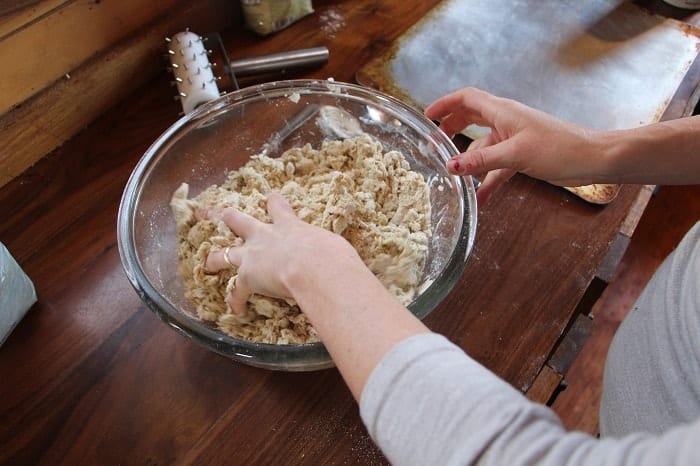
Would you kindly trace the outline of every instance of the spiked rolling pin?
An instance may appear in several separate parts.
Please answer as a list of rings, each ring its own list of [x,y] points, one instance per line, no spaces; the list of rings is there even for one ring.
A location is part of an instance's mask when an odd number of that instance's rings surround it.
[[[231,79],[232,90],[238,89],[237,76],[248,76],[273,72],[283,72],[291,68],[318,66],[327,63],[329,55],[327,47],[318,47],[288,51],[261,56],[230,60],[224,48],[219,35],[215,33],[203,37],[186,29],[166,39],[170,64],[178,94],[175,98],[180,100],[185,114],[190,112],[203,103],[216,99],[222,94],[220,89],[221,75],[215,75],[216,69],[221,69],[221,72]],[[215,63],[211,63],[209,59],[213,52],[206,47],[211,44],[218,48],[224,62],[221,68]]]

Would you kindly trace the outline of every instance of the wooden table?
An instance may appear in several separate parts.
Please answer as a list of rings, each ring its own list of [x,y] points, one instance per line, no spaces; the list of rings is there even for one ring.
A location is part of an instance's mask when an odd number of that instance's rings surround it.
[[[116,218],[120,196],[131,170],[150,143],[178,117],[179,104],[173,101],[167,76],[162,76],[110,111],[69,142],[0,190],[0,238],[36,284],[39,300],[0,350],[0,464],[380,464],[386,461],[367,436],[356,405],[336,369],[307,373],[271,372],[236,363],[197,346],[164,326],[136,295],[122,271],[116,244]],[[621,230],[629,234],[649,195],[641,186],[625,186],[612,204],[602,207],[587,204],[564,190],[518,175],[480,209],[477,242],[462,279],[444,301],[425,321],[430,328],[445,335],[514,386],[543,402],[553,386],[542,380],[542,369],[577,313],[577,308]],[[331,61],[323,68],[290,75],[352,81],[357,68],[386,47],[437,2],[315,1],[316,14],[265,40],[240,30],[222,34],[232,58],[265,54],[279,50],[328,45]],[[666,117],[677,117],[695,87],[688,87],[673,100]]]

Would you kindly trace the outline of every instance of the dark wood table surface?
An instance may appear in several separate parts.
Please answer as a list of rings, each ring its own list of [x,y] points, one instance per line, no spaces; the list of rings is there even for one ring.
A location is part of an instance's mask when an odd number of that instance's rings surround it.
[[[165,74],[116,107],[0,191],[0,238],[35,283],[39,299],[0,350],[0,464],[373,464],[386,462],[363,428],[357,406],[336,369],[305,373],[274,372],[246,366],[205,350],[168,328],[141,302],[124,275],[116,244],[116,213],[125,182],[141,155],[156,137],[178,118],[179,107]],[[603,207],[589,204],[562,189],[518,175],[480,209],[476,244],[461,281],[425,322],[433,330],[444,334],[516,388],[527,392],[573,318],[578,305],[643,189],[639,186],[624,186],[615,202]],[[331,60],[324,67],[286,75],[353,81],[355,72],[375,54],[381,52],[437,2],[357,1],[314,1],[315,14],[264,40],[245,31],[224,31],[223,37],[232,58],[254,56],[289,49],[327,45]],[[677,117],[695,87],[682,90],[669,108],[666,118]]]

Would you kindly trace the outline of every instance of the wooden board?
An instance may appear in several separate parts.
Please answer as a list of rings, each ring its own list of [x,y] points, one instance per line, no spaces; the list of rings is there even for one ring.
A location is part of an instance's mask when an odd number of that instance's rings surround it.
[[[388,464],[367,436],[356,405],[336,369],[312,373],[278,373],[238,364],[203,349],[170,329],[146,308],[125,278],[116,244],[116,216],[124,185],[144,150],[178,117],[179,104],[173,100],[166,76],[159,76],[98,118],[95,122],[0,190],[0,237],[36,284],[39,300],[0,350],[0,420],[0,464],[308,464]],[[481,207],[475,250],[462,277],[446,300],[425,320],[431,329],[443,333],[519,390],[527,393],[544,365],[639,192],[639,187],[625,186],[616,200],[603,209],[575,200],[569,193],[518,175]],[[226,45],[235,57],[252,56],[288,49],[327,45],[331,53],[327,66],[287,76],[350,81],[363,63],[395,39],[434,4],[426,2],[355,0],[348,2],[316,0],[316,13],[265,41],[237,30],[225,34]]]
[[[63,76],[51,85],[37,93],[17,107],[0,116],[0,187],[77,133],[99,115],[164,70],[168,62],[162,57],[166,50],[164,38],[188,27],[194,30],[216,31],[231,25],[236,18],[236,10],[228,0],[205,0],[195,3],[179,0],[179,6],[167,15],[133,33],[130,37],[72,69],[69,76]],[[5,88],[0,92],[0,96],[12,94],[12,90]]]
[[[0,6],[0,41],[12,34],[45,16],[57,11],[61,8],[75,0],[21,0],[17,1],[10,1],[3,2]]]
[[[527,398],[532,401],[541,404],[546,404],[550,401],[565,377],[551,368],[547,365],[544,365],[537,377],[526,393]]]
[[[80,0],[61,5],[58,11],[38,17],[7,35],[0,40],[0,62],[4,64],[4,75],[0,83],[0,115],[4,113],[75,69],[87,59],[108,49],[117,42],[132,35],[138,29],[159,16],[165,16],[175,13],[176,8],[181,8],[179,0],[165,0],[158,2],[144,2],[140,0],[125,0],[96,2],[92,0]],[[118,75],[115,79],[127,79]]]

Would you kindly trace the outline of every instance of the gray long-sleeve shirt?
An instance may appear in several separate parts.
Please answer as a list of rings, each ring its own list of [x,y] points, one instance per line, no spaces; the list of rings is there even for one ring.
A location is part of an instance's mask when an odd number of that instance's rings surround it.
[[[606,370],[602,419],[609,437],[598,439],[583,433],[565,431],[554,413],[548,408],[528,401],[523,395],[482,366],[445,338],[436,334],[417,335],[401,342],[386,355],[372,373],[361,396],[360,411],[369,433],[391,462],[396,465],[449,465],[453,464],[536,465],[628,464],[633,465],[700,465],[700,296],[697,285],[700,278],[700,227],[698,223],[660,268],[639,300],[632,315],[641,310],[658,313],[667,321],[661,334],[657,322],[631,325],[616,337]],[[644,376],[624,370],[625,361],[644,359]],[[645,342],[652,342],[645,352],[638,353]],[[662,339],[672,339],[673,344],[660,344]],[[649,354],[660,351],[653,360],[649,362]],[[673,410],[659,405],[666,402]],[[664,412],[662,423],[657,419]]]

